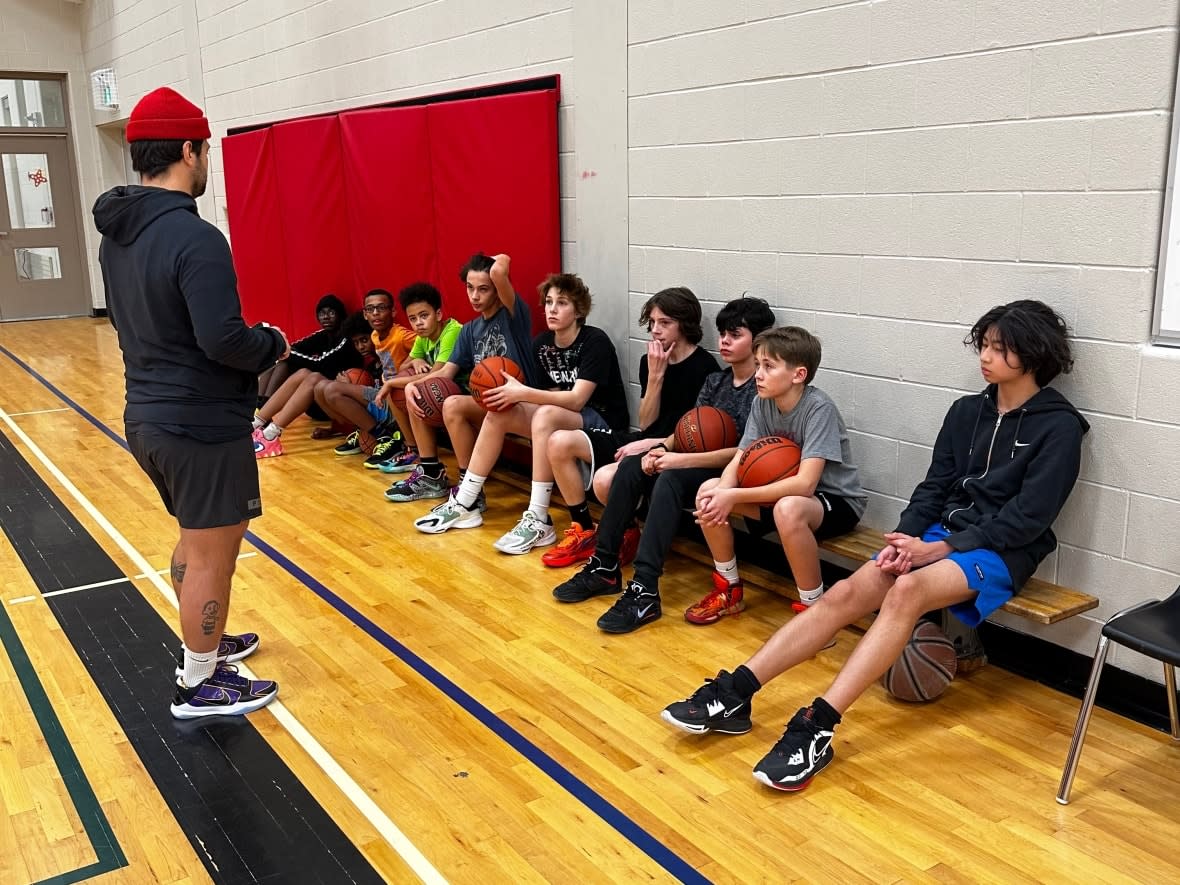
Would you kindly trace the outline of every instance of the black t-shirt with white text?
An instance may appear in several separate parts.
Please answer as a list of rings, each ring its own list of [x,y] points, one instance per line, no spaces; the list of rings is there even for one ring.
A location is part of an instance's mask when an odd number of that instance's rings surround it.
[[[533,341],[533,350],[539,385],[548,389],[572,390],[576,380],[592,381],[596,386],[587,403],[617,432],[625,432],[629,425],[629,412],[616,351],[610,337],[598,327],[583,326],[574,341],[566,347],[556,345],[554,331],[541,332]]]

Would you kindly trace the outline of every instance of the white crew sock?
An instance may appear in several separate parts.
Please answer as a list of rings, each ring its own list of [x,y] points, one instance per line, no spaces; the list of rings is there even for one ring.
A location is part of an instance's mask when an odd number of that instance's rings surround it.
[[[216,668],[217,649],[202,653],[194,652],[186,647],[184,651],[184,660],[182,682],[187,688],[194,688],[212,676]]]
[[[280,436],[284,429],[273,422],[271,422],[263,429],[262,434],[268,441],[272,441]]]
[[[532,481],[531,486],[531,494],[528,509],[534,513],[537,517],[547,522],[549,521],[548,513],[554,482],[540,482]]]
[[[485,484],[487,477],[478,475],[468,470],[463,476],[458,490],[456,494],[456,501],[467,510],[473,509],[479,494]]]
[[[714,561],[716,571],[732,585],[738,583],[740,579],[736,557],[727,562]]]
[[[799,589],[799,601],[806,606],[810,606],[819,600],[825,591],[825,586],[822,582],[817,588],[810,590]]]
[[[262,429],[266,424],[267,422],[256,414],[253,419],[252,424],[253,429],[256,430]]]

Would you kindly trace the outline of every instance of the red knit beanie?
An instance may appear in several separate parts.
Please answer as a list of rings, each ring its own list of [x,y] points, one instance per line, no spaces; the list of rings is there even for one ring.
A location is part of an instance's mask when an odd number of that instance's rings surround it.
[[[150,140],[198,140],[211,138],[211,132],[208,120],[200,109],[173,89],[166,87],[160,87],[144,96],[132,110],[126,130],[127,142]]]

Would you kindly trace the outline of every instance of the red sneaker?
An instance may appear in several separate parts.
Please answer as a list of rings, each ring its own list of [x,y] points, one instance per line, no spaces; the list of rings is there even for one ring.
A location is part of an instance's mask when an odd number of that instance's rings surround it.
[[[284,455],[281,436],[279,436],[272,440],[268,440],[260,433],[254,439],[254,451],[256,459],[269,458]]]
[[[596,545],[597,528],[584,529],[576,523],[566,530],[564,539],[557,545],[542,556],[543,564],[550,567],[564,567],[588,560],[593,553]]]
[[[630,565],[636,557],[641,535],[640,528],[633,526],[625,530],[620,547],[619,556],[620,565],[625,566]]]
[[[741,581],[731,585],[724,577],[714,570],[712,574],[713,590],[700,601],[685,611],[685,618],[688,622],[701,625],[713,624],[723,616],[738,613],[745,609],[744,598],[744,588]]]

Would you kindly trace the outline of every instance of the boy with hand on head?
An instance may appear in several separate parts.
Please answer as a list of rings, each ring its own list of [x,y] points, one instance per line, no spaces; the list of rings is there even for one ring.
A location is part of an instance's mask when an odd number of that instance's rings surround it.
[[[776,528],[803,605],[811,605],[824,594],[817,541],[853,530],[868,504],[852,460],[847,431],[834,401],[811,383],[821,360],[821,342],[802,327],[785,327],[762,332],[755,340],[757,395],[736,453],[720,478],[703,483],[696,497],[696,516],[714,560],[713,589],[699,602],[685,611],[685,619],[694,624],[710,624],[744,609],[744,589],[738,572],[730,514],[735,513],[756,520],[763,533]],[[763,486],[743,489],[738,484],[738,465],[743,452],[756,440],[773,434],[796,442],[802,453],[797,474]]]
[[[674,433],[644,452],[621,459],[598,529],[594,553],[576,576],[555,588],[554,595],[561,602],[580,602],[595,596],[617,593],[622,586],[621,551],[625,531],[643,498],[649,501],[648,513],[636,556],[634,577],[614,605],[598,619],[598,627],[608,633],[627,633],[662,616],[658,584],[666,557],[678,527],[682,509],[704,481],[718,476],[737,451],[734,447],[711,452],[692,453],[676,451]],[[765,300],[742,297],[725,305],[716,316],[720,354],[728,368],[707,377],[694,405],[716,407],[729,414],[737,427],[744,427],[755,395],[753,343],[755,336],[774,325],[774,315]]]
[[[363,314],[359,312],[346,319],[341,333],[344,337],[347,353],[340,351],[320,361],[320,371],[304,368],[296,369],[255,415],[253,422],[253,440],[256,459],[283,456],[282,434],[289,424],[314,405],[314,390],[331,378],[344,383],[350,383],[343,373],[350,368],[364,368],[370,372],[380,374],[380,364],[373,352],[371,329]]]
[[[323,382],[314,389],[315,402],[335,421],[356,427],[356,431],[334,450],[337,455],[367,454],[364,467],[375,469],[395,455],[400,434],[396,435],[392,414],[388,407],[375,404],[378,388],[336,380]],[[373,346],[381,362],[382,378],[386,380],[393,378],[408,355],[415,341],[414,333],[395,322],[393,294],[383,289],[373,289],[365,296],[363,312],[371,327]]]
[[[612,457],[606,457],[602,440],[597,440],[591,465],[592,487],[599,501],[606,502],[618,461],[627,456],[643,453],[670,435],[680,417],[692,407],[706,377],[721,370],[709,351],[698,346],[703,336],[701,325],[702,311],[695,294],[686,287],[673,287],[660,291],[648,299],[641,311],[638,325],[647,327],[652,337],[639,367],[641,395],[638,420],[639,431],[609,441],[617,446]],[[567,467],[554,466],[559,474],[567,473],[570,477],[561,489],[571,512],[571,525],[561,543],[543,555],[542,562],[549,567],[563,567],[585,561],[595,549],[595,528],[587,507],[585,489],[578,491],[574,473],[577,463],[570,454],[558,455]],[[556,444],[572,449],[582,449],[580,441],[558,437]],[[638,532],[633,526],[628,531],[634,536]]]
[[[483,523],[476,500],[501,451],[507,432],[532,439],[532,482],[530,502],[517,524],[493,545],[500,552],[519,555],[557,541],[548,511],[554,483],[553,439],[562,430],[582,444],[571,455],[585,461],[614,454],[613,435],[626,429],[629,419],[623,383],[613,343],[603,330],[584,324],[591,307],[591,293],[579,277],[572,274],[552,274],[538,286],[548,328],[533,340],[533,361],[544,389],[530,387],[505,374],[504,384],[482,395],[489,410],[478,436],[468,470],[451,500],[414,523],[421,532],[438,533],[453,527],[468,528]],[[575,465],[574,484],[582,491],[581,477]]]
[[[470,373],[477,363],[490,356],[505,356],[512,360],[531,378],[534,369],[530,357],[531,319],[528,306],[516,296],[509,277],[510,256],[502,254],[490,257],[481,252],[473,255],[460,270],[459,277],[465,283],[469,300],[477,316],[463,325],[449,359],[437,371],[438,375],[452,380]],[[412,380],[405,388],[411,429],[418,448],[420,463],[407,478],[393,484],[385,493],[386,500],[401,503],[418,500],[451,497],[451,487],[445,468],[438,458],[436,430],[426,423],[418,399],[417,380]],[[443,408],[444,422],[458,461],[460,480],[465,474],[475,445],[476,435],[486,415],[485,411],[470,395],[457,395],[446,398]],[[479,510],[485,509],[482,491],[474,504]]]
[[[418,451],[407,408],[393,400],[394,390],[403,389],[413,381],[441,370],[449,360],[463,325],[453,318],[443,321],[442,296],[431,283],[419,282],[405,287],[399,294],[398,299],[410,325],[417,337],[408,359],[396,376],[385,381],[375,399],[376,405],[381,406],[387,403],[402,434],[403,448],[400,453],[380,465],[381,473],[396,474],[411,472],[418,462]]]
[[[814,606],[779,629],[756,654],[732,673],[723,670],[689,698],[667,706],[662,719],[689,732],[743,733],[751,729],[751,697],[768,681],[815,654],[838,630],[879,609],[879,613],[827,690],[795,714],[779,742],[753,769],[755,780],[780,790],[799,791],[833,759],[833,730],[853,702],[897,660],[922,614],[946,607],[972,628],[1016,594],[1057,543],[1051,527],[1069,495],[1079,472],[1082,439],[1089,425],[1064,396],[1046,385],[1073,366],[1065,321],[1041,301],[1023,300],[993,308],[977,321],[964,341],[976,349],[986,387],[981,393],[960,398],[949,409],[935,443],[930,467],[875,559],[832,587]]]

